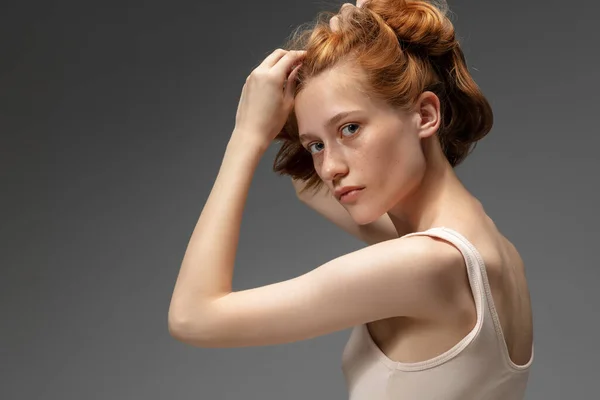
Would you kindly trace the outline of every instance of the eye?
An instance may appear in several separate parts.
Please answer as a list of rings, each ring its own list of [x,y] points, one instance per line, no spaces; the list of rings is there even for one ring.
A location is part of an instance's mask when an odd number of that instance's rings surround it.
[[[342,133],[343,133],[345,129],[348,129],[349,134],[343,136],[350,136],[356,134],[360,127],[359,124],[353,123],[351,123],[346,125],[341,129]],[[319,151],[322,150],[323,143],[321,142],[313,142],[307,145],[307,149],[309,153],[314,154]],[[314,152],[311,149],[312,146],[317,144],[321,145],[321,149],[318,150]]]
[[[350,135],[351,135],[355,134],[358,130],[360,125],[353,123],[347,125],[342,128],[342,132],[344,132],[345,129],[350,128]]]
[[[311,152],[311,147],[314,145],[320,144],[322,147],[323,143],[319,142],[314,142],[307,145],[307,149],[311,154],[315,154],[312,150]]]

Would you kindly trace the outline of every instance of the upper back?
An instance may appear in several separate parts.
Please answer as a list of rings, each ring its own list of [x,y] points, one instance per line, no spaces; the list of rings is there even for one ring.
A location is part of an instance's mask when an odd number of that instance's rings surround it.
[[[495,226],[483,226],[462,234],[474,245],[483,260],[492,298],[493,305],[497,313],[506,345],[511,359],[516,365],[524,365],[530,360],[533,346],[533,324],[530,297],[523,260],[516,248]]]
[[[462,272],[457,269],[457,274],[464,273],[464,296],[455,298],[451,307],[441,307],[443,311],[438,321],[401,318],[377,321],[354,328],[343,354],[343,369],[352,398],[393,398],[394,392],[425,399],[443,396],[447,399],[483,398],[498,399],[521,399],[524,392],[533,355],[532,321],[530,303],[522,259],[512,244],[492,226],[479,224],[452,229],[440,227],[407,235],[429,235],[434,240],[442,240],[455,247],[464,261]]]

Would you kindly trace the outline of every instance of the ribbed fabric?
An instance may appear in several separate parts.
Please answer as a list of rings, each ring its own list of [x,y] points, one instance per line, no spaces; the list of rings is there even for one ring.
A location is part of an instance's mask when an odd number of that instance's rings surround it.
[[[365,324],[354,327],[342,353],[342,370],[347,384],[350,400],[523,400],[533,358],[533,346],[531,359],[524,365],[516,365],[510,358],[490,289],[483,259],[474,246],[460,233],[445,227],[435,227],[422,232],[416,232],[403,236],[428,235],[445,240],[455,245],[464,257],[477,314],[477,321],[473,330],[451,349],[429,360],[413,363],[396,362],[388,358],[373,341]]]

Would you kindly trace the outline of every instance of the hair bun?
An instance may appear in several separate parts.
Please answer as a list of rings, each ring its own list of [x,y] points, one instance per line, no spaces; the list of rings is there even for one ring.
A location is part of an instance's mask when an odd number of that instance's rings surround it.
[[[360,83],[364,92],[384,101],[392,107],[405,110],[409,109],[424,91],[432,91],[440,100],[441,125],[436,133],[445,157],[453,168],[459,165],[475,147],[478,141],[490,132],[493,122],[493,113],[489,103],[469,72],[463,52],[456,38],[453,25],[447,15],[450,11],[445,0],[367,0],[359,7],[344,7],[339,14],[324,13],[319,16],[315,25],[297,33],[285,48],[308,50],[298,74],[297,91],[301,91],[315,77],[339,64],[350,61],[366,72]],[[307,182],[306,188],[318,189],[324,185],[315,168],[312,156],[300,143],[297,120],[292,112],[285,126],[275,140],[282,140],[282,145],[273,163],[273,170],[282,175],[290,175],[295,179]],[[334,28],[331,23],[332,16],[337,16]]]
[[[445,54],[456,45],[455,32],[453,25],[447,16],[449,9],[446,0],[372,0],[365,3],[363,7],[380,16],[395,32],[403,49],[408,51],[425,52],[431,56],[437,56]]]

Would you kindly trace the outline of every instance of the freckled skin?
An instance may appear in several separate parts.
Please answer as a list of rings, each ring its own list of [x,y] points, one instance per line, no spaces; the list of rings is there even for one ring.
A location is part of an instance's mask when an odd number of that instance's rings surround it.
[[[313,142],[318,144],[310,146],[317,174],[332,191],[338,187],[351,185],[364,186],[365,188],[356,202],[343,205],[359,225],[372,222],[391,209],[418,186],[425,173],[425,160],[415,114],[397,110],[380,100],[370,98],[358,87],[355,73],[347,74],[345,70],[349,66],[339,66],[312,78],[298,94],[295,100],[295,110],[300,133],[309,132],[319,137],[308,139],[302,143],[306,147]],[[326,120],[339,112],[358,110],[327,130],[324,126]],[[358,124],[350,129],[346,128],[349,124]]]

